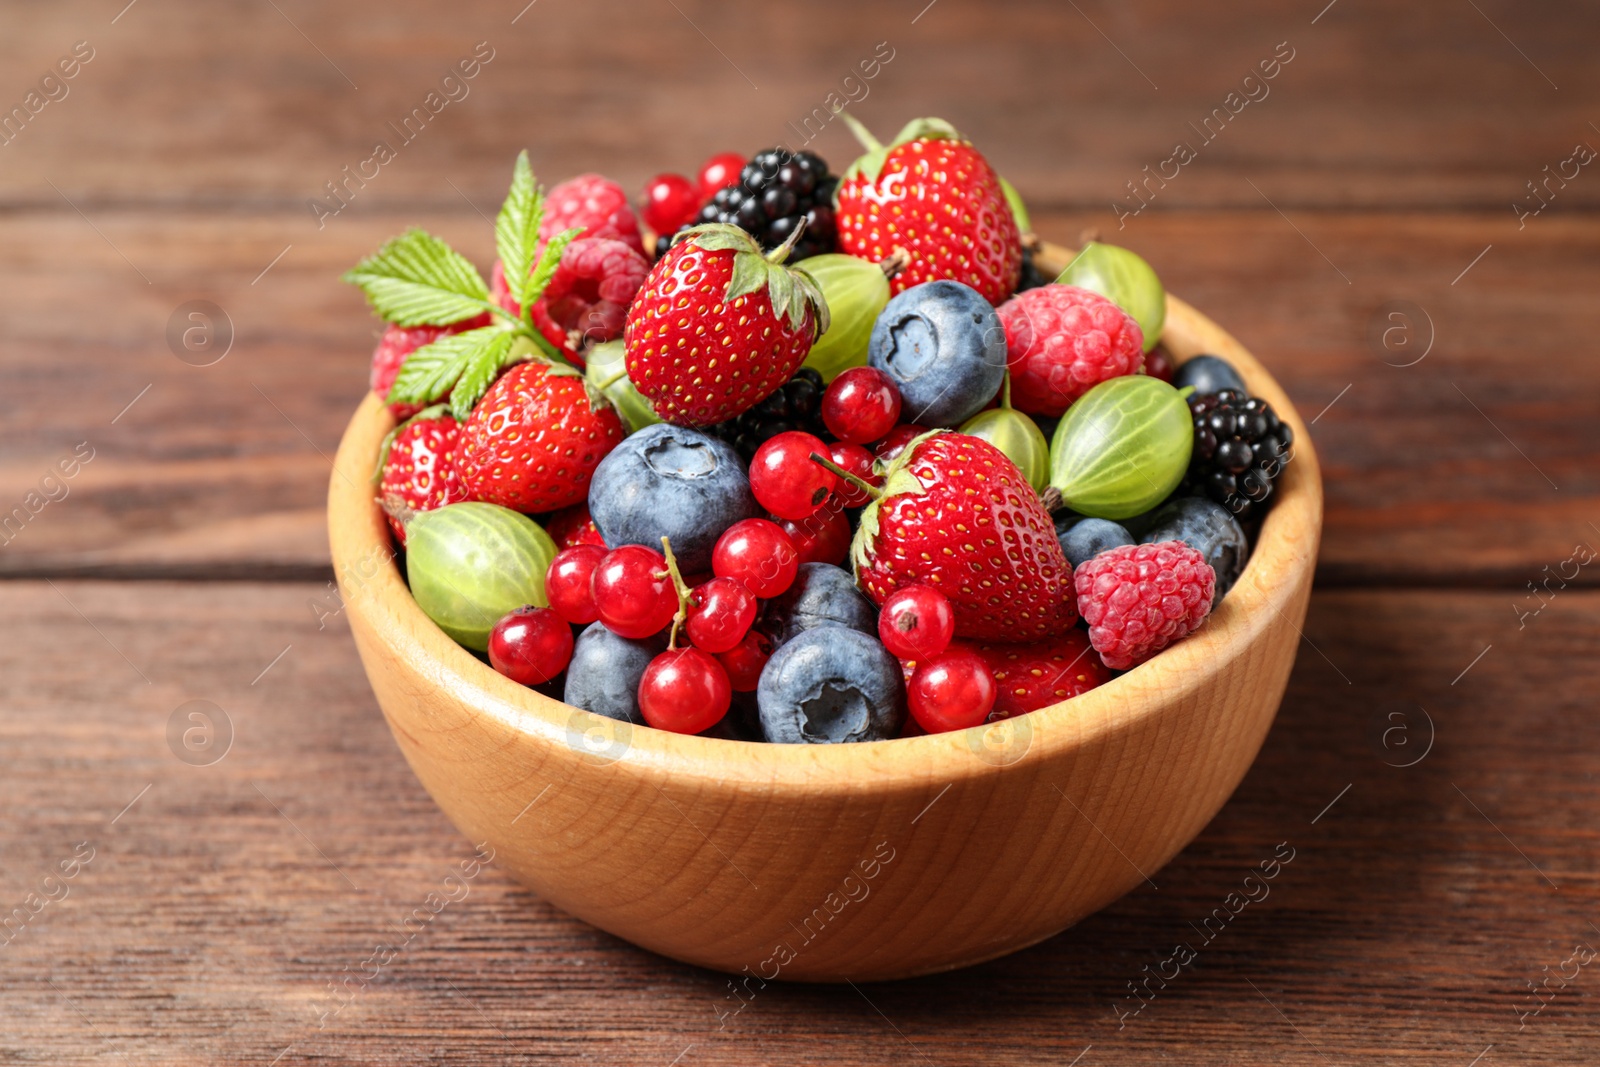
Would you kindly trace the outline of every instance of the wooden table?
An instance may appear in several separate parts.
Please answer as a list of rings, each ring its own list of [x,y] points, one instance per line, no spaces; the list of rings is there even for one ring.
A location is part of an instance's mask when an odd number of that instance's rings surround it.
[[[712,5],[701,0],[363,5],[77,1],[5,5],[0,102],[9,110],[82,41],[80,61],[0,152],[0,510],[37,506],[0,547],[5,639],[0,644],[0,915],[13,915],[0,956],[0,1060],[9,1063],[1210,1064],[1593,1063],[1599,782],[1594,771],[1598,566],[1573,563],[1600,545],[1599,175],[1570,163],[1576,144],[1600,145],[1594,8],[1506,3],[1109,3]],[[1070,243],[1087,226],[1146,255],[1176,290],[1234,332],[1275,371],[1309,422],[1325,464],[1328,508],[1319,579],[1296,672],[1261,759],[1215,822],[1146,888],[1033,950],[948,976],[866,988],[772,987],[730,1018],[726,978],[656,958],[564,916],[488,867],[346,1003],[330,993],[471,850],[433,807],[389,738],[332,601],[321,507],[331,451],[363,388],[375,324],[336,274],[405,223],[424,224],[487,264],[492,215],[519,147],[547,179],[600,168],[637,189],[649,174],[777,141],[834,92],[866,92],[859,115],[884,134],[914,114],[942,114],[972,136],[1031,202],[1038,231]],[[321,227],[307,202],[361,161],[481,41],[493,57]],[[1295,855],[1278,880],[1171,981],[1132,992],[1280,844]],[[208,766],[180,762],[167,739],[199,707],[220,727]],[[218,362],[173,356],[193,301],[209,301]],[[1126,185],[1158,170],[1183,140],[1195,157],[1138,204]],[[853,155],[838,122],[812,145],[840,167]],[[894,55],[869,83],[843,81],[881,43]],[[1275,78],[1244,80],[1277,53]]]

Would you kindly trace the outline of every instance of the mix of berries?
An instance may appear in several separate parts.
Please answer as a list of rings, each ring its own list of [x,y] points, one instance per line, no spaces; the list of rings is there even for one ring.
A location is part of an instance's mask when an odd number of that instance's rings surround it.
[[[1134,319],[1166,299],[1148,266],[1128,251],[1100,245],[1100,257],[1130,257],[1141,270],[1080,272],[1071,286],[1041,274],[1020,204],[978,150],[940,119],[915,120],[884,146],[849,119],[868,151],[838,178],[810,151],[716,155],[692,177],[662,173],[646,184],[637,213],[615,181],[586,174],[541,193],[523,154],[495,229],[498,256],[488,279],[436,237],[413,229],[349,272],[387,324],[372,360],[372,386],[398,419],[374,475],[419,607],[502,675],[594,713],[675,732],[791,743],[857,742],[960,730],[1056,705],[1112,680],[1201,626],[1249,561],[1250,539],[1292,454],[1293,433],[1223,359],[1202,355],[1177,364]],[[1110,396],[1133,378],[1158,392]]]

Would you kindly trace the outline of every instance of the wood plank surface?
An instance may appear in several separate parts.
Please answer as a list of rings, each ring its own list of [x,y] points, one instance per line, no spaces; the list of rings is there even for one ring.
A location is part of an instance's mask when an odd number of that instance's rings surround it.
[[[9,617],[29,619],[0,650],[9,696],[0,715],[2,902],[9,912],[87,841],[94,855],[2,950],[0,1057],[4,1062],[355,1063],[881,1064],[885,1062],[1088,1064],[1466,1064],[1492,1043],[1492,1063],[1584,1063],[1594,1032],[1585,970],[1534,1016],[1527,984],[1557,973],[1578,944],[1593,946],[1599,792],[1590,764],[1597,733],[1587,697],[1600,682],[1587,649],[1600,622],[1600,593],[1566,591],[1520,632],[1503,592],[1327,592],[1315,600],[1291,688],[1260,758],[1232,801],[1193,845],[1143,888],[1072,930],[1010,958],[941,977],[855,989],[770,985],[735,1014],[726,978],[659,959],[564,916],[486,867],[408,941],[398,926],[472,852],[414,781],[384,726],[341,622],[317,630],[315,584],[7,582],[0,589]],[[210,700],[231,722],[231,748],[208,767],[180,763],[167,743],[168,718],[189,700]],[[1294,855],[1261,898],[1206,941],[1196,929],[1280,843]],[[1199,954],[1169,982],[1136,1000],[1127,986],[1158,970],[1182,941]],[[380,944],[397,949],[393,959],[340,997],[330,991]]]

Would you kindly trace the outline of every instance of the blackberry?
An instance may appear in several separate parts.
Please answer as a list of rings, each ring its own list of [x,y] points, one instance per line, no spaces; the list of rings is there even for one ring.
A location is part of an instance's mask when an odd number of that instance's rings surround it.
[[[792,430],[802,430],[831,441],[821,417],[821,403],[824,387],[821,375],[812,368],[802,368],[790,380],[759,404],[730,420],[704,428],[706,432],[727,442],[748,462],[762,444],[778,434]]]
[[[1270,505],[1274,483],[1292,457],[1293,430],[1279,419],[1267,402],[1230,388],[1215,393],[1194,395],[1188,400],[1194,424],[1194,448],[1186,481],[1191,491],[1222,504],[1241,520],[1263,513]]]
[[[767,251],[782,245],[804,217],[807,227],[789,257],[793,261],[836,250],[836,229],[832,202],[838,179],[828,173],[828,164],[813,152],[788,153],[784,148],[772,148],[756,154],[742,169],[739,183],[719,190],[686,227],[713,222],[737,225],[753,235]],[[658,243],[658,256],[671,244],[670,239]]]
[[[1051,283],[1052,280],[1043,275],[1035,262],[1033,250],[1024,246],[1022,253],[1022,264],[1020,278],[1016,291],[1020,292],[1031,289],[1039,288]]]

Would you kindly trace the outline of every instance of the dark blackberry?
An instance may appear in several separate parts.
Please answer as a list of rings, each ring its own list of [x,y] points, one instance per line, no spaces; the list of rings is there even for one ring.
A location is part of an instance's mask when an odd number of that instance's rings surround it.
[[[832,201],[838,178],[829,174],[826,162],[810,151],[791,154],[776,147],[756,154],[742,169],[739,183],[722,189],[702,209],[690,225],[718,222],[739,226],[753,235],[765,250],[779,247],[792,233],[803,216],[807,227],[790,256],[793,261],[836,250],[836,230]],[[670,239],[665,239],[657,245],[658,256],[671,244]]]
[[[1034,259],[1033,250],[1025,246],[1022,251],[1022,265],[1020,279],[1016,292],[1042,287],[1051,283],[1051,279],[1046,278],[1040,271]]]
[[[1237,518],[1244,519],[1263,513],[1269,508],[1275,482],[1292,458],[1293,430],[1279,419],[1266,401],[1229,389],[1213,393],[1190,396],[1189,403],[1194,425],[1194,446],[1186,482],[1192,492],[1204,495],[1228,508]]]
[[[731,444],[748,463],[760,445],[778,434],[792,430],[803,430],[826,440],[832,440],[821,419],[820,408],[824,386],[821,374],[810,368],[802,368],[789,381],[760,403],[735,418],[704,428],[706,432]]]

